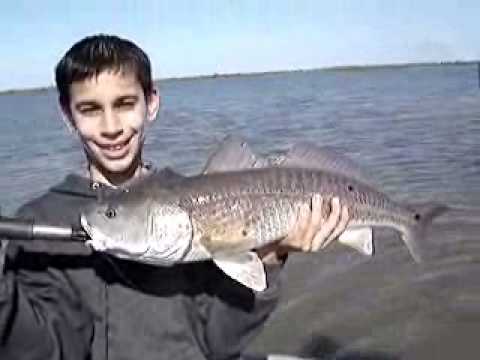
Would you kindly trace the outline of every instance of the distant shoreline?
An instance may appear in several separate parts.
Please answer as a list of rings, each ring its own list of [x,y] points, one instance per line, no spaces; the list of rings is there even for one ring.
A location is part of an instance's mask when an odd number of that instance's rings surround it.
[[[286,70],[276,70],[260,72],[234,73],[219,73],[200,75],[162,78],[154,80],[156,82],[179,81],[203,79],[228,78],[237,77],[244,77],[274,74],[319,71],[355,71],[381,69],[396,68],[427,66],[462,65],[470,65],[480,63],[479,61],[471,60],[467,61],[455,61],[433,62],[403,63],[382,64],[360,65],[343,65],[308,69]],[[38,87],[19,89],[14,89],[0,90],[0,95],[25,94],[32,94],[44,92],[55,89],[53,86],[43,86]]]

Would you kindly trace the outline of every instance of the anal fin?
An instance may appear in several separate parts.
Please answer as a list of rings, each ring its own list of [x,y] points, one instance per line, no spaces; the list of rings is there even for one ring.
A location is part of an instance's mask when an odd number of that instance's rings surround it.
[[[357,228],[346,229],[339,237],[338,241],[343,244],[352,248],[364,255],[372,256],[374,252],[373,237],[373,231],[371,227],[361,227]]]
[[[246,253],[217,255],[213,260],[218,267],[225,273],[235,280],[247,287],[256,291],[264,291],[267,286],[265,270],[262,262],[255,252],[248,252]]]

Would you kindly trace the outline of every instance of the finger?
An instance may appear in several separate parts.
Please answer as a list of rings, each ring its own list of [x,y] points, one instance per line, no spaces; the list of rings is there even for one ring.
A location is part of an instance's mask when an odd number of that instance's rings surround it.
[[[328,237],[323,246],[323,249],[340,236],[341,233],[345,230],[347,226],[349,221],[349,217],[348,208],[347,206],[343,206],[342,209],[340,216],[339,222],[338,222],[336,227]]]
[[[340,221],[341,213],[342,209],[338,198],[334,198],[333,200],[332,198],[332,211],[327,221],[328,223],[330,232],[327,233],[323,243],[322,242],[321,248],[325,248],[327,246],[333,241],[332,234],[338,226],[338,225]]]
[[[323,221],[322,216],[323,198],[318,194],[314,194],[312,197],[312,208],[310,217],[310,221],[308,224],[305,232],[300,240],[302,243],[302,251],[308,252],[312,250],[313,244],[313,240],[318,230],[321,226]]]
[[[324,220],[323,215],[323,207],[324,201],[322,196],[318,194],[314,194],[312,197],[312,220],[314,221],[314,225],[318,226],[322,224],[323,224]]]
[[[313,251],[317,251],[319,249],[324,247],[327,240],[337,225],[339,221],[340,215],[340,206],[339,199],[336,197],[331,200],[331,212],[326,220],[322,225],[320,229],[316,234],[313,240],[312,249]]]
[[[309,251],[310,247],[310,241],[306,241],[308,238],[310,230],[310,225],[312,221],[312,213],[311,209],[309,205],[305,204],[302,210],[302,218],[300,230],[296,235],[296,246],[303,251]]]
[[[307,228],[310,221],[310,210],[308,204],[301,204],[298,208],[296,218],[294,221],[293,226],[289,234],[282,243],[282,245],[287,246],[297,251],[301,249],[302,245],[301,241],[305,233]]]

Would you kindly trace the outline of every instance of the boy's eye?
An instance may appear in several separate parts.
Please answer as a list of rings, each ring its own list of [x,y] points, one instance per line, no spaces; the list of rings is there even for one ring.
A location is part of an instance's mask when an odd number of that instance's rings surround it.
[[[86,115],[92,115],[97,113],[100,111],[100,107],[92,106],[87,106],[83,107],[80,107],[79,110],[80,113]]]
[[[131,101],[124,101],[116,105],[121,109],[130,109],[134,107],[135,106],[135,102]]]

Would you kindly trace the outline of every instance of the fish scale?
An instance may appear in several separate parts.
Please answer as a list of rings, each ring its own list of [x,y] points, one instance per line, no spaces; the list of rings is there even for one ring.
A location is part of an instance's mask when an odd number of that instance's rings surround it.
[[[286,235],[290,227],[291,221],[295,214],[294,207],[301,203],[307,203],[313,194],[320,194],[327,205],[333,196],[339,197],[341,203],[348,207],[352,225],[361,225],[370,223],[392,225],[401,230],[414,222],[413,212],[390,200],[384,195],[367,185],[343,176],[322,171],[306,169],[273,168],[269,169],[255,169],[242,171],[242,176],[234,172],[206,175],[187,179],[174,188],[174,192],[183,193],[182,198],[197,199],[197,201],[179,201],[180,205],[193,214],[200,214],[203,222],[216,222],[218,218],[208,215],[210,210],[214,208],[223,212],[223,225],[228,228],[230,222],[237,225],[239,221],[247,221],[245,214],[251,214],[258,224],[253,231],[260,245]],[[230,211],[231,199],[236,200],[244,215],[240,217]],[[323,217],[328,216],[330,209],[329,204],[323,208]],[[275,211],[268,210],[273,207]]]
[[[226,234],[225,238],[220,240],[229,243],[235,242],[238,238],[234,234],[235,228],[239,232],[245,230],[247,234],[250,238],[255,240],[255,247],[260,247],[268,243],[273,239],[278,239],[287,235],[292,225],[292,220],[296,218],[297,205],[307,201],[299,197],[292,199],[289,197],[280,198],[270,195],[248,194],[209,203],[204,203],[194,208],[190,209],[192,217],[196,219],[201,225],[197,230],[202,232],[215,231],[222,234]],[[208,235],[212,237],[212,233],[199,235]],[[208,224],[214,224],[214,226],[208,226]]]
[[[186,179],[171,190],[180,197],[179,204],[190,212],[194,212],[196,208],[200,209],[204,204],[211,202],[218,202],[220,208],[224,200],[250,195],[260,196],[258,199],[252,198],[251,202],[256,202],[259,209],[263,206],[261,199],[261,195],[268,195],[287,198],[294,202],[311,197],[315,193],[319,194],[324,198],[324,202],[328,204],[333,196],[338,196],[342,204],[347,206],[350,210],[351,224],[364,224],[370,222],[377,224],[385,222],[390,226],[392,222],[386,215],[392,213],[396,214],[393,223],[397,229],[401,230],[410,224],[414,224],[413,212],[387,198],[384,194],[367,185],[344,176],[317,170],[280,168],[246,170],[239,173],[234,172],[203,175]],[[327,216],[330,210],[328,205],[323,208],[323,217]]]

